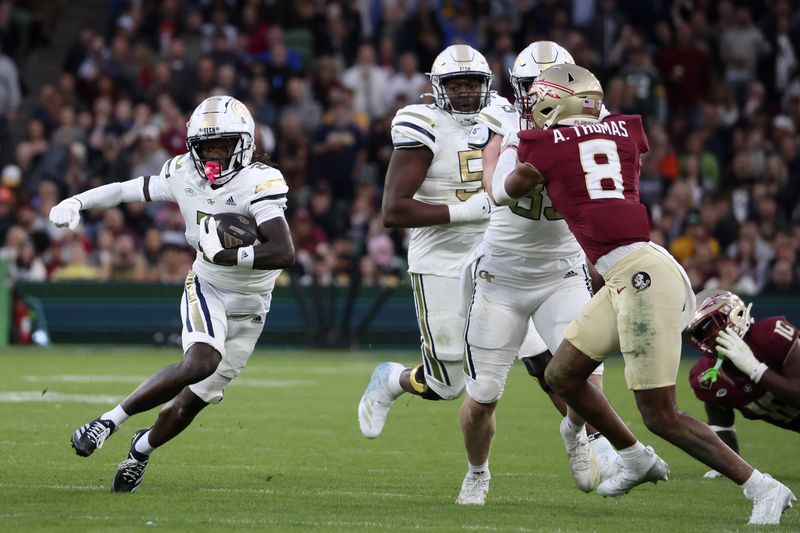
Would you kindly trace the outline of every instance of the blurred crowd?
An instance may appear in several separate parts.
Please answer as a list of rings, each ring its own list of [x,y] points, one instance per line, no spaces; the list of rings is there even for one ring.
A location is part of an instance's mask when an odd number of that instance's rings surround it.
[[[184,152],[185,121],[196,104],[211,94],[231,94],[247,104],[256,121],[258,151],[267,152],[285,176],[291,188],[288,217],[299,259],[291,274],[299,283],[393,285],[404,277],[406,231],[384,229],[380,216],[383,181],[391,151],[390,123],[398,107],[431,100],[419,96],[431,90],[425,73],[440,50],[453,43],[467,43],[484,52],[494,72],[493,89],[512,100],[508,72],[519,50],[532,41],[547,39],[560,43],[603,81],[609,111],[644,115],[651,149],[642,162],[641,197],[652,217],[652,240],[669,248],[687,270],[696,289],[724,287],[744,295],[800,293],[800,156],[797,131],[800,126],[800,8],[797,1],[609,0],[107,0],[105,27],[84,28],[64,54],[59,76],[36,88],[17,78],[28,51],[21,46],[48,24],[20,24],[44,16],[25,2],[0,1],[0,256],[11,260],[16,280],[123,280],[181,283],[193,256],[184,241],[181,215],[173,205],[129,205],[85,216],[81,234],[55,229],[47,220],[50,208],[64,197],[104,183],[158,173],[165,159]],[[30,115],[20,117],[21,85],[36,102]],[[24,138],[9,139],[13,121],[24,121]]]

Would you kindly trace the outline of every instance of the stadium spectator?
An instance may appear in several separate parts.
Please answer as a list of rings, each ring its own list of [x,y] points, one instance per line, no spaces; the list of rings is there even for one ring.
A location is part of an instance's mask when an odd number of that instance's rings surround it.
[[[793,21],[793,2],[669,2],[634,6],[631,2],[542,3],[516,6],[494,3],[488,7],[469,3],[437,9],[433,4],[380,3],[361,13],[351,1],[331,0],[321,7],[310,1],[293,4],[244,2],[240,7],[175,0],[152,6],[138,2],[109,4],[107,26],[83,29],[64,50],[52,82],[40,84],[24,68],[37,38],[30,26],[18,24],[28,6],[6,0],[0,2],[0,48],[11,61],[0,62],[23,73],[19,82],[27,88],[25,100],[10,118],[5,107],[11,92],[0,89],[0,143],[11,148],[0,152],[0,165],[12,164],[22,170],[15,191],[24,220],[28,196],[34,196],[41,181],[56,181],[61,196],[136,173],[152,173],[161,152],[153,147],[149,126],[159,128],[161,148],[173,156],[184,151],[186,113],[213,91],[234,91],[246,98],[257,122],[259,146],[270,148],[291,185],[291,207],[310,209],[312,184],[324,179],[331,187],[337,215],[351,211],[359,182],[382,184],[391,150],[388,128],[392,114],[404,105],[431,101],[417,99],[427,88],[424,71],[447,42],[455,39],[478,43],[494,69],[494,86],[505,90],[508,66],[521,42],[554,39],[569,48],[580,65],[602,70],[609,105],[647,115],[651,152],[642,162],[641,197],[650,211],[654,233],[668,248],[682,233],[687,211],[700,209],[703,225],[759,288],[766,285],[775,251],[774,237],[800,218],[800,160],[797,137],[800,126],[800,78],[797,74],[799,34]],[[320,153],[317,132],[329,132],[339,110],[348,106],[361,138],[359,148]],[[736,238],[737,225],[750,221],[762,232],[764,245],[743,244],[743,257],[726,249]],[[166,234],[183,231],[168,207],[147,207],[157,228]],[[347,239],[350,222],[346,213],[327,242],[332,250],[336,237]],[[90,214],[86,224],[93,254],[96,235]],[[406,245],[400,232],[391,234],[401,256]],[[712,256],[709,273],[713,278],[719,270]],[[333,174],[320,171],[332,161]],[[50,245],[36,236],[37,247]],[[0,81],[9,77],[0,66]],[[14,207],[8,216],[20,219]]]

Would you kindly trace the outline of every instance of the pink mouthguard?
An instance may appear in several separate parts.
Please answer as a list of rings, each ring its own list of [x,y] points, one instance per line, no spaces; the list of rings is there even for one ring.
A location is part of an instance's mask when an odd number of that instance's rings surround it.
[[[205,175],[212,184],[216,184],[216,179],[220,174],[220,167],[219,163],[214,161],[210,161],[205,163],[203,171]]]

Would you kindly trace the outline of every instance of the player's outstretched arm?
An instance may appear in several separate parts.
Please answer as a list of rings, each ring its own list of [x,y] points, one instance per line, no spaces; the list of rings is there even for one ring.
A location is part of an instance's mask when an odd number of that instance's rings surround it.
[[[67,227],[71,230],[75,230],[80,222],[79,211],[84,210],[106,209],[122,203],[150,201],[149,193],[146,194],[147,182],[150,177],[139,177],[125,182],[117,182],[104,185],[65,199],[51,209],[50,218],[51,222],[58,227]]]
[[[280,216],[262,222],[258,227],[259,231],[265,238],[263,243],[253,246],[227,249],[223,248],[217,233],[216,221],[211,217],[207,217],[201,225],[200,242],[200,247],[206,255],[213,263],[226,266],[236,266],[258,270],[275,270],[293,267],[295,260],[295,254],[290,231],[284,217]]]
[[[756,358],[747,343],[737,334],[729,328],[720,332],[716,340],[718,353],[729,359],[736,367],[753,381],[766,389],[780,399],[800,408],[800,348],[796,339],[784,361],[782,374],[771,369],[764,363]]]

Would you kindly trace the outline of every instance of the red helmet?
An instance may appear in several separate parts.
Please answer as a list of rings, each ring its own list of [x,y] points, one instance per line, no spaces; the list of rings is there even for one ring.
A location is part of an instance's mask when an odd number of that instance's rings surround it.
[[[702,353],[716,359],[716,337],[722,329],[730,328],[741,337],[745,335],[753,321],[750,315],[751,304],[745,305],[740,297],[728,291],[714,291],[703,296],[703,292],[698,295],[699,304],[692,319],[687,328],[689,339]]]

